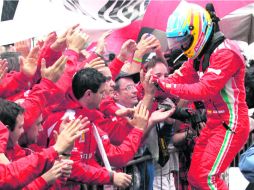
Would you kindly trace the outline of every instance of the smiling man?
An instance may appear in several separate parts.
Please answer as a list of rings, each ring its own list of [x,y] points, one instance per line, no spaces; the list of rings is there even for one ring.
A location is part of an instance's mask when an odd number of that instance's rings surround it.
[[[117,76],[117,77],[115,81],[115,90],[114,99],[118,106],[120,107],[133,108],[138,102],[136,85],[134,84],[137,83],[139,80],[139,73],[130,74],[122,72]]]

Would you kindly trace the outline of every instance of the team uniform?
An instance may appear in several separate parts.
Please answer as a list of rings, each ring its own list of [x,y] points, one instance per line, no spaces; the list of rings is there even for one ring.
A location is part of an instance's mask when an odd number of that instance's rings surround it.
[[[54,129],[58,129],[60,122],[63,118],[68,117],[71,119],[75,118],[81,115],[88,117],[88,120],[94,123],[97,127],[103,143],[106,152],[108,157],[111,164],[117,167],[121,167],[125,165],[128,161],[132,159],[138,148],[143,134],[142,130],[135,128],[132,129],[129,134],[126,138],[121,134],[117,134],[124,139],[121,145],[115,146],[111,144],[107,133],[106,133],[101,129],[105,129],[109,128],[114,129],[117,125],[121,126],[123,124],[127,124],[127,120],[122,120],[122,123],[118,121],[113,121],[110,119],[104,119],[102,113],[96,110],[90,110],[86,108],[82,108],[73,110],[70,109],[64,112],[60,112],[53,115],[45,122],[45,125],[49,126],[45,128],[50,128],[50,122],[54,127]],[[95,166],[99,166],[95,158],[95,156],[97,149],[97,144],[94,137],[93,132],[91,125],[87,126],[90,130],[83,136],[79,138],[81,139],[76,140],[74,150],[78,151],[72,151],[72,158],[75,162],[79,160],[88,164]],[[50,142],[53,143],[53,141]]]
[[[104,130],[109,131],[113,131],[114,128],[119,128],[127,124],[127,122],[125,119],[119,120],[113,120],[108,118],[104,118],[103,114],[97,110],[90,110],[86,108],[82,108],[77,102],[69,100],[63,104],[61,108],[58,108],[58,112],[51,114],[43,124],[44,130],[48,132],[50,141],[50,144],[54,144],[53,134],[49,131],[55,130],[59,130],[60,122],[66,117],[73,119],[81,115],[89,118],[87,119],[92,122],[96,125],[107,155],[111,165],[117,167],[121,167],[127,164],[134,156],[138,148],[143,134],[142,130],[135,128],[132,129],[130,133],[127,137],[124,136],[120,133],[118,134],[119,146],[115,146],[111,144],[111,140],[108,135]],[[93,132],[92,125],[88,125],[89,131],[85,134],[75,141],[75,145],[71,153],[71,158],[74,162],[72,176],[69,178],[73,181],[78,182],[89,183],[106,184],[110,183],[109,180],[109,171],[104,168],[97,162],[96,155],[98,152],[97,142],[96,141]],[[94,172],[93,168],[96,168],[97,173]],[[68,186],[67,189],[71,189]],[[76,163],[78,167],[75,166]]]
[[[189,172],[189,181],[192,185],[201,189],[227,189],[226,184],[220,179],[220,175],[230,164],[247,140],[249,132],[249,126],[248,109],[245,100],[244,75],[245,71],[245,66],[244,61],[235,44],[226,39],[214,52],[210,58],[210,64],[206,71],[202,73],[202,63],[199,72],[195,71],[192,60],[187,61],[178,71],[162,82],[161,86],[165,91],[169,90],[171,94],[176,95],[184,99],[191,100],[203,100],[207,110],[207,120],[206,127],[202,130],[194,148],[191,165]]]
[[[36,179],[41,174],[44,169],[48,169],[53,166],[54,161],[58,158],[58,153],[54,150],[53,146],[49,148],[44,150],[40,152],[32,154],[28,156],[22,158],[7,165],[1,164],[0,165],[0,188],[3,189],[16,189],[21,188],[27,185],[32,181]],[[41,178],[39,179],[38,180],[41,185],[45,184],[45,180],[41,180],[43,179]]]

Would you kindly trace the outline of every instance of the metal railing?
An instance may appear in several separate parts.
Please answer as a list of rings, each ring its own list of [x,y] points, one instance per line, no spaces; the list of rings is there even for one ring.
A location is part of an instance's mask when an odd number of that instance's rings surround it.
[[[151,155],[144,155],[146,156],[142,156],[130,161],[123,169],[123,172],[127,173],[131,175],[132,175],[132,184],[125,190],[145,190],[149,187],[147,187],[148,182],[146,180],[146,170],[144,169],[143,178],[143,180],[138,179],[138,177],[136,174],[137,170],[132,168],[137,168],[138,165],[142,165],[143,168],[145,168],[147,167],[147,163],[151,161],[153,159]],[[251,132],[249,136],[249,138],[247,142],[242,149],[236,156],[232,162],[230,166],[231,167],[238,167],[240,156],[244,151],[245,151],[253,144],[254,140],[254,132]],[[87,190],[100,190],[105,189],[101,186],[93,186],[91,189],[91,187]],[[228,175],[227,170],[223,175],[222,177],[227,181],[228,179]],[[179,178],[174,181],[178,184],[175,184],[176,187],[179,187],[180,183],[179,185]],[[179,151],[176,149],[172,149],[174,150],[169,150],[170,153]],[[115,190],[121,190],[123,189],[116,188],[112,188]],[[177,173],[175,174],[179,174],[179,171],[174,171]],[[141,189],[138,187],[140,186],[144,187]],[[179,175],[175,175],[175,177],[179,176]],[[138,185],[136,184],[139,183]]]
[[[238,167],[240,156],[243,152],[244,152],[253,144],[254,140],[254,132],[252,132],[254,131],[250,132],[248,140],[242,149],[236,156],[230,166],[233,167]]]

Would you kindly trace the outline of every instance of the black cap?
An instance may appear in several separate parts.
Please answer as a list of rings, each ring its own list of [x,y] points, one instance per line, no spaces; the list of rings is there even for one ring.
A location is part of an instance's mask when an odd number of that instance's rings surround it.
[[[133,83],[138,83],[140,80],[140,73],[139,72],[137,73],[129,73],[121,71],[117,77],[116,76],[115,82],[122,78],[130,78],[135,82]]]

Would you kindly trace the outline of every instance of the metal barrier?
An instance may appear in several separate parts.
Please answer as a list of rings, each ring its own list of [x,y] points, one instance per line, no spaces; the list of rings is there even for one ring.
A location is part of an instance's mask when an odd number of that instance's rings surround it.
[[[126,190],[148,189],[149,177],[149,175],[147,175],[148,171],[147,167],[148,162],[151,162],[153,159],[151,155],[145,155],[141,157],[140,157],[129,162],[128,163],[124,169],[124,172],[129,174],[132,175],[132,182],[130,186]]]
[[[131,175],[132,175],[132,184],[125,190],[147,190],[147,185],[148,185],[146,172],[147,163],[151,161],[153,159],[151,155],[147,155],[140,157],[130,161],[123,169],[123,172],[127,173]],[[230,166],[231,167],[238,167],[240,155],[250,147],[250,146],[254,141],[254,132],[250,132],[249,138],[247,142],[244,146],[242,150],[238,153],[232,162]],[[179,175],[179,171],[175,171],[173,172],[177,175],[174,175],[175,179],[175,186],[178,187],[180,186]],[[93,186],[91,189],[91,187],[87,190],[98,190],[102,189],[107,190],[109,189],[101,186]],[[138,165],[142,165],[144,172],[142,175],[138,176],[137,172],[141,171],[137,171]],[[222,176],[225,181],[228,181],[228,175],[227,170]],[[172,150],[169,150],[170,153],[179,151],[176,149]],[[115,187],[114,188],[110,188],[112,189],[117,190],[123,190]],[[143,180],[140,180],[141,177],[143,177]],[[142,188],[138,187],[142,186]],[[176,190],[178,190],[177,187]]]
[[[253,144],[254,140],[254,132],[252,132],[254,131],[250,132],[248,140],[240,152],[238,153],[233,161],[230,166],[233,167],[238,167],[240,156],[243,152],[244,152]]]
[[[129,162],[128,163],[126,167],[124,168],[124,172],[132,175],[132,183],[130,187],[125,190],[146,190],[150,188],[148,186],[149,182],[149,174],[147,177],[147,171],[146,169],[150,167],[146,164],[151,164],[153,168],[153,159],[151,155],[146,155],[141,157],[140,157]],[[143,180],[137,179],[139,178],[137,175],[137,170],[135,170],[139,167],[140,169],[140,165],[143,169],[143,173],[141,174],[143,178]],[[171,158],[175,157],[172,154],[178,152],[178,150],[174,148],[175,149],[169,149],[169,153]],[[177,171],[174,172],[178,172],[178,169]],[[170,173],[167,174],[170,175]],[[172,164],[171,161],[170,163]],[[152,185],[154,184],[149,184]],[[171,146],[170,148],[172,148]],[[178,168],[178,165],[177,166]]]

